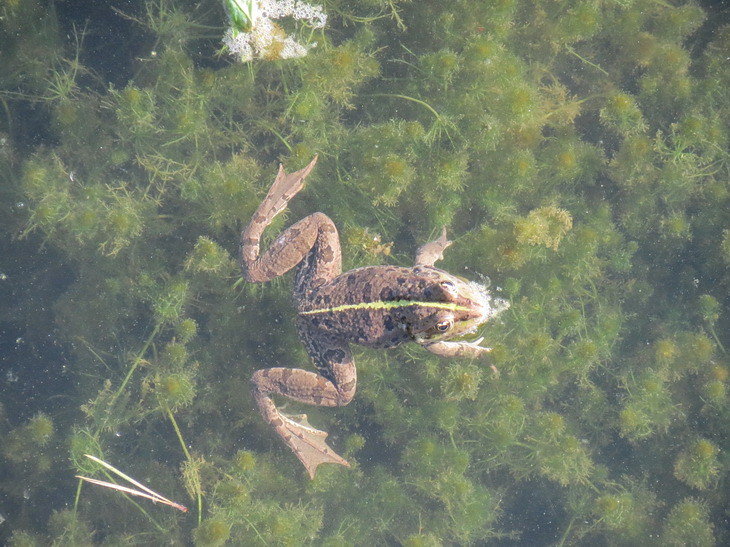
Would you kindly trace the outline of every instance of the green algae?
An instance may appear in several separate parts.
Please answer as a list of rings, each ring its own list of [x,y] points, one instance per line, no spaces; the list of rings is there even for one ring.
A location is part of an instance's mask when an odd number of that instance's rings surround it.
[[[126,78],[105,82],[82,31],[60,32],[69,22],[42,2],[6,2],[0,5],[3,72],[0,76],[0,223],[16,240],[6,244],[0,289],[11,304],[0,313],[3,329],[20,329],[35,349],[55,325],[74,388],[51,399],[24,401],[17,385],[40,389],[31,375],[2,385],[10,394],[0,414],[0,539],[12,545],[165,542],[208,544],[409,544],[641,542],[726,544],[728,384],[727,341],[728,247],[728,29],[706,23],[707,12],[694,2],[423,2],[322,2],[330,20],[305,58],[240,64],[218,54],[226,17],[218,2],[147,1],[130,18],[143,43]],[[408,265],[417,246],[447,226],[453,242],[443,268],[472,279],[487,274],[513,305],[498,322],[483,328],[499,378],[484,363],[444,362],[413,346],[388,352],[357,349],[358,395],[342,409],[302,408],[352,462],[352,469],[323,466],[312,482],[263,423],[248,392],[251,372],[266,366],[306,366],[307,356],[295,334],[288,279],[252,287],[240,281],[235,267],[239,229],[250,217],[283,162],[288,171],[303,167],[316,152],[320,159],[301,197],[291,204],[289,221],[321,209],[341,228],[346,268],[385,262]],[[101,455],[168,497],[192,507],[186,515],[71,481],[76,472],[92,473],[82,454]],[[53,265],[26,258],[48,248],[73,277],[68,284],[54,284]],[[26,311],[40,294],[44,300],[44,315]]]

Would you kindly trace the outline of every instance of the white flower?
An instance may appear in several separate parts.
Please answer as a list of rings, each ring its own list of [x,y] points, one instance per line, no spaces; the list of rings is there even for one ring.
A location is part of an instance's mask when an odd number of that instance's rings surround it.
[[[253,51],[249,33],[239,32],[229,27],[223,39],[224,44],[232,55],[237,56],[240,61],[244,63],[250,61],[253,57]]]
[[[254,58],[272,59],[284,59],[304,56],[313,45],[305,45],[298,42],[273,21],[287,16],[305,22],[313,28],[323,28],[328,18],[321,6],[311,5],[299,0],[229,0],[226,4],[232,26],[226,32],[223,41],[229,52],[244,63]]]

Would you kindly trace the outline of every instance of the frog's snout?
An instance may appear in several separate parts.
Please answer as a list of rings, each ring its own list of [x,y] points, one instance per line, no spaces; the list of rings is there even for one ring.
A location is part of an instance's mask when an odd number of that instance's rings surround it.
[[[480,325],[499,315],[510,307],[510,303],[505,299],[495,297],[490,293],[485,285],[474,282],[470,282],[469,287],[473,300],[473,308],[478,315],[475,322]]]

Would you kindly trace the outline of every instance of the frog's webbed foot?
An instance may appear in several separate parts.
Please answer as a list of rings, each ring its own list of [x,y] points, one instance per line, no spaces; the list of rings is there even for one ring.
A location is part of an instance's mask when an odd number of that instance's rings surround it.
[[[280,423],[274,423],[275,429],[305,467],[309,475],[313,480],[318,466],[323,463],[333,463],[349,467],[349,463],[328,446],[325,441],[328,434],[311,426],[308,422],[305,414],[297,416],[289,416],[279,413]]]
[[[267,219],[267,224],[280,212],[284,209],[289,201],[303,188],[305,179],[312,170],[317,162],[318,156],[315,156],[311,162],[304,168],[292,173],[285,173],[283,165],[280,164],[276,179],[270,188],[265,198],[262,202],[257,211],[257,215],[261,215]]]
[[[416,255],[415,265],[434,266],[435,262],[443,259],[443,251],[452,244],[452,241],[448,240],[446,236],[446,228],[443,227],[441,235],[437,240],[426,243],[419,248]]]
[[[422,344],[424,348],[433,353],[442,357],[459,357],[476,358],[484,356],[490,352],[493,348],[484,347],[480,345],[483,340],[483,336],[473,341],[440,341]],[[494,365],[489,365],[495,375],[499,377],[499,372]]]

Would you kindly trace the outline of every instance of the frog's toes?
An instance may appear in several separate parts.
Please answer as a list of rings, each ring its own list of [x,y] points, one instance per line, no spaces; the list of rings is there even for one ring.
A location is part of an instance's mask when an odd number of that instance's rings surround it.
[[[328,434],[309,425],[306,414],[295,416],[287,416],[279,414],[282,421],[282,426],[276,430],[305,467],[310,477],[314,478],[318,466],[323,463],[333,463],[349,467],[349,463],[328,446],[325,441]]]
[[[484,354],[492,351],[492,347],[485,347],[480,345],[485,338],[481,337],[471,342],[467,341],[460,343],[464,345],[466,351],[471,353],[476,356],[480,356]]]
[[[327,437],[327,433],[325,431],[319,430],[309,423],[307,414],[289,415],[280,414],[283,420],[291,426],[297,429],[306,430],[310,435],[319,436],[323,439]]]
[[[448,240],[445,227],[443,227],[441,235],[438,239],[427,243],[421,246],[418,250],[416,256],[416,265],[433,266],[438,261],[443,260],[443,251],[452,244],[452,241]]]

